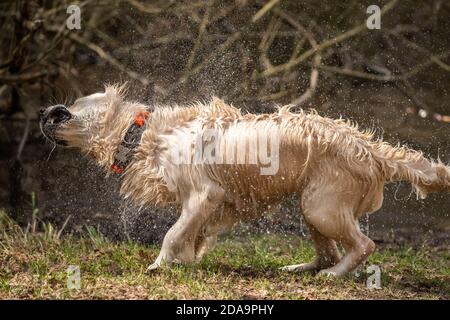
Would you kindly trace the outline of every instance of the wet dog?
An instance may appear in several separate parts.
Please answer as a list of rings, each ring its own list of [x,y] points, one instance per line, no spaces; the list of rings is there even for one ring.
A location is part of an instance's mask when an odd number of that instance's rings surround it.
[[[342,276],[355,269],[375,250],[374,242],[360,231],[357,220],[361,215],[378,210],[382,205],[384,184],[395,181],[410,181],[423,199],[429,192],[450,191],[450,167],[427,159],[419,152],[403,147],[396,147],[373,137],[372,132],[362,132],[349,122],[322,117],[314,112],[291,112],[289,106],[282,107],[276,113],[258,115],[246,114],[216,98],[206,104],[200,103],[183,107],[152,107],[125,100],[122,87],[109,86],[103,92],[80,98],[71,106],[56,105],[41,111],[40,123],[42,131],[48,139],[58,144],[76,148],[90,156],[109,173],[121,175],[121,193],[141,206],[178,203],[182,209],[178,220],[165,235],[160,254],[148,270],[156,269],[163,263],[191,263],[197,261],[214,246],[218,234],[227,231],[237,222],[253,218],[272,210],[286,195],[297,194],[301,200],[301,211],[308,226],[316,249],[316,258],[312,262],[283,267],[289,271],[312,271],[327,275]],[[341,257],[336,242],[345,248],[345,255]]]

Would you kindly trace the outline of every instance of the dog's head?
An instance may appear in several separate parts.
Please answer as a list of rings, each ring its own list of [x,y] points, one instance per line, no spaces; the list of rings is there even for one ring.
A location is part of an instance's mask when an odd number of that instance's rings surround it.
[[[124,102],[122,97],[124,91],[124,87],[110,86],[105,88],[105,92],[97,93],[77,99],[71,106],[67,106],[60,104],[51,106],[40,111],[40,126],[44,136],[52,142],[60,145],[78,148],[85,153],[90,153],[96,158],[104,157],[101,154],[105,148],[112,148],[119,140],[122,132],[126,129],[136,109],[140,105]]]
[[[86,138],[90,131],[89,127],[96,122],[95,119],[99,119],[105,111],[107,102],[106,93],[96,93],[91,95],[77,99],[71,106],[66,106],[62,104],[53,105],[45,109],[40,109],[40,124],[41,130],[45,137],[51,141],[59,145],[68,146],[71,139],[66,140],[67,136],[66,132],[77,130],[79,134],[84,131]]]

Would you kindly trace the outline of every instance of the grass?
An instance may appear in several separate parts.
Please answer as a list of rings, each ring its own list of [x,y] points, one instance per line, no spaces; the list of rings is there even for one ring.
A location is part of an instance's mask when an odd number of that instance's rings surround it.
[[[280,266],[312,260],[314,253],[310,243],[294,236],[272,235],[256,235],[235,239],[229,237],[221,239],[218,247],[205,257],[201,263],[191,266],[178,266],[162,269],[151,275],[145,274],[145,269],[157,256],[159,248],[155,246],[145,246],[134,243],[115,243],[109,241],[94,229],[89,229],[85,237],[66,236],[47,226],[43,232],[32,232],[20,228],[0,212],[0,299],[222,299],[439,299],[450,299],[450,254],[448,250],[440,250],[427,247],[414,249],[407,247],[377,251],[366,264],[377,264],[381,269],[381,289],[368,289],[365,282],[368,275],[362,272],[359,277],[352,276],[342,279],[331,279],[316,277],[309,274],[293,274],[278,270]],[[69,265],[78,265],[81,271],[81,290],[67,289],[67,269]]]

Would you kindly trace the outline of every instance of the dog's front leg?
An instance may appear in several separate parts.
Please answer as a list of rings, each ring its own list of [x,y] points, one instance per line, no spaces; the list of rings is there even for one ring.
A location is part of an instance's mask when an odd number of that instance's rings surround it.
[[[195,253],[194,244],[197,233],[202,221],[198,218],[199,212],[192,212],[186,208],[183,208],[181,216],[175,224],[168,231],[164,238],[161,250],[159,255],[154,263],[148,267],[147,271],[153,270],[159,267],[164,262],[169,264],[176,263],[190,263],[194,261],[195,257]]]
[[[191,263],[196,261],[196,244],[202,227],[208,220],[211,214],[216,208],[218,204],[217,197],[211,196],[210,193],[204,191],[202,192],[192,192],[188,198],[183,203],[182,212],[180,217],[176,223],[172,226],[165,236],[163,242],[160,254],[154,263],[148,267],[147,272],[157,268],[163,263],[173,264],[174,263]]]
[[[212,235],[208,236],[202,236],[198,237],[197,242],[195,248],[195,259],[197,262],[201,261],[201,260],[205,254],[206,254],[214,248],[217,242],[217,235]]]

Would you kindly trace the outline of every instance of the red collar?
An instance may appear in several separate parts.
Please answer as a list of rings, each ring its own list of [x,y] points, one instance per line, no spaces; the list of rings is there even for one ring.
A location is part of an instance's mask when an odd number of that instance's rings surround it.
[[[140,143],[141,138],[144,131],[147,120],[150,116],[150,112],[146,111],[139,111],[135,116],[131,125],[128,129],[125,135],[124,139],[119,145],[115,155],[113,164],[111,166],[112,171],[118,174],[122,174],[133,158],[135,150]]]

